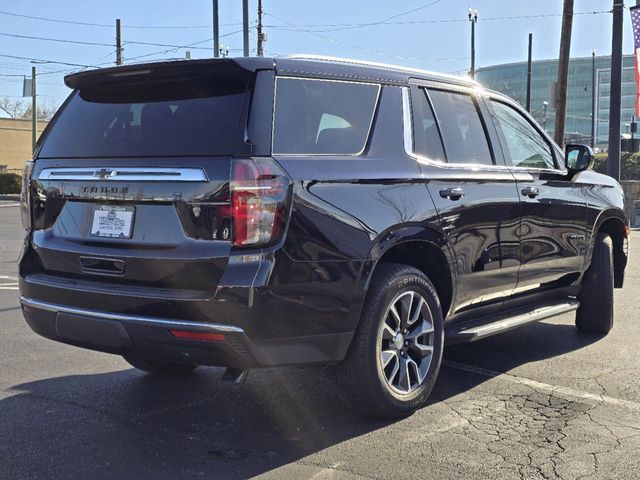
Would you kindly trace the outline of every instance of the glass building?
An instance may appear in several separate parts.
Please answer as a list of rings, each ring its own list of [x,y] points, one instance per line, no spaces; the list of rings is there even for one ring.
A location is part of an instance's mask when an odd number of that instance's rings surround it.
[[[611,73],[610,68],[611,56],[595,56],[596,87],[595,99],[592,99],[592,77],[594,68],[592,57],[576,58],[570,60],[569,66],[565,136],[580,138],[583,142],[591,139],[592,120],[592,101],[595,100],[596,121],[595,126],[596,145],[603,147],[608,143],[608,131]],[[553,99],[554,86],[557,79],[557,60],[541,60],[532,62],[531,99],[531,113],[546,130],[553,133],[555,124],[555,111]],[[527,61],[479,68],[476,72],[476,79],[486,87],[508,95],[524,106],[526,101]],[[635,97],[636,91],[633,55],[624,55],[623,60],[622,89],[621,134],[629,133],[632,117],[635,113]]]

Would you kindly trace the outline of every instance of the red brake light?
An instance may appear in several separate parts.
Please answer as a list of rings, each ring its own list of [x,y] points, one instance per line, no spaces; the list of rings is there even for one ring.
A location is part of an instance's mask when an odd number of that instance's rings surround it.
[[[267,159],[241,159],[233,160],[230,186],[233,226],[233,234],[232,241],[234,246],[255,246],[268,244],[277,241],[283,232],[286,221],[286,205],[289,188],[289,179],[273,160]]]
[[[198,332],[178,330],[170,330],[170,332],[174,337],[184,339],[194,340],[215,341],[225,341],[225,335],[220,333],[204,332]]]

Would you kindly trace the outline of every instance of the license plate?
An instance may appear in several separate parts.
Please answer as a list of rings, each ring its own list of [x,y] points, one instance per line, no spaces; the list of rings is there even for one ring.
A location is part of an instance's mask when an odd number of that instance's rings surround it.
[[[97,237],[118,238],[131,238],[135,208],[130,206],[124,206],[102,205],[94,208],[91,232],[91,236]]]

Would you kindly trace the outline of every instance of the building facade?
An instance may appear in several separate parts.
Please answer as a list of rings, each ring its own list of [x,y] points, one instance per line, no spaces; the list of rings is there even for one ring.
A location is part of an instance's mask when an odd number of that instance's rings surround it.
[[[31,120],[27,120],[6,118],[0,118],[0,172],[6,172],[21,173],[26,161],[32,158],[32,129]],[[38,124],[38,137],[48,123],[40,121]]]
[[[569,65],[565,135],[579,138],[583,141],[590,141],[592,129],[592,106],[595,106],[595,146],[606,147],[608,141],[610,90],[611,84],[610,56],[597,56],[571,59]],[[554,90],[557,77],[558,60],[542,60],[532,62],[531,97],[531,112],[538,122],[548,131],[553,133],[555,125]],[[477,70],[476,79],[486,87],[508,95],[524,106],[526,102],[527,62],[521,62],[485,67]],[[634,55],[625,55],[623,59],[622,88],[621,133],[629,133],[632,117],[635,113],[635,99],[636,89],[634,73]],[[595,95],[592,94],[593,78],[595,72]]]

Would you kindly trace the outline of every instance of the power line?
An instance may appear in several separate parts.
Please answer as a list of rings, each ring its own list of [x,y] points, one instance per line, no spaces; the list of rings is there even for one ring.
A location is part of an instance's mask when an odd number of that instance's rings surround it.
[[[189,44],[181,45],[173,45],[157,44],[138,42],[124,42],[127,43],[137,43],[147,45],[153,45],[171,47],[171,48],[129,58],[125,61],[139,60],[137,59],[145,58],[156,55],[169,53],[172,52],[176,52],[181,49],[190,48],[195,48],[197,49],[201,47],[193,47],[196,45],[213,41],[213,37],[205,40],[200,41]],[[239,30],[218,36],[222,38],[237,34],[242,32],[244,30]],[[230,50],[238,50],[236,49],[227,49]]]
[[[114,24],[110,24],[94,23],[69,20],[35,16],[15,13],[14,12],[0,11],[0,15],[4,15],[34,20],[65,24],[109,28],[114,28]],[[133,29],[201,29],[206,28],[211,29],[211,25],[186,25],[178,26],[140,25],[128,25],[124,28]],[[235,23],[231,24],[224,24],[220,26],[237,26],[242,25],[239,23]]]
[[[88,68],[95,67],[95,65],[89,65],[72,63],[52,60],[39,59],[35,58],[27,57],[12,55],[4,54],[0,54],[0,57],[7,58],[26,60],[36,63],[53,64],[72,66]]]
[[[265,25],[265,27],[271,28],[275,28],[288,31],[304,31],[308,29],[331,27],[336,28],[328,28],[321,30],[313,30],[318,33],[356,29],[370,26],[391,25],[416,25],[446,23],[464,23],[468,21],[465,17],[456,19],[411,20],[394,22],[386,21],[366,23],[324,24],[305,24],[299,25],[289,24],[292,28],[288,29],[280,25]],[[562,17],[562,13],[558,14],[543,14],[514,16],[492,17],[485,17],[480,20],[484,21],[523,20],[542,18]],[[590,15],[609,14],[611,10],[597,11],[575,12],[574,16]]]
[[[95,42],[76,40],[62,39],[47,37],[42,37],[27,35],[17,34],[13,34],[0,32],[0,36],[11,37],[16,38],[36,40],[66,43],[84,45],[97,46],[101,46],[114,47],[116,44],[111,44]]]
[[[335,39],[335,38],[319,33],[313,30],[291,29],[290,31],[297,33],[306,33],[326,40],[335,44],[347,46],[351,48],[370,52],[386,58],[393,58],[403,60],[416,60],[427,63],[431,63],[433,61],[424,57],[406,56],[392,54],[379,50]],[[264,15],[267,15],[279,21],[290,25],[295,26],[289,22],[270,13],[264,12]],[[270,27],[274,29],[278,27]],[[437,61],[441,61],[444,59],[440,59]]]

